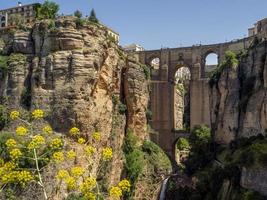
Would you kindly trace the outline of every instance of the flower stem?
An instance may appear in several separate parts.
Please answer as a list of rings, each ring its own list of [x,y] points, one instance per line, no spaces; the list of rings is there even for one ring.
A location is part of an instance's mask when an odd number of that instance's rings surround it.
[[[43,192],[45,199],[48,199],[46,191],[43,183],[42,178],[39,167],[38,159],[37,156],[36,149],[33,149],[34,153],[34,157],[37,171],[38,175],[39,183],[43,190]]]

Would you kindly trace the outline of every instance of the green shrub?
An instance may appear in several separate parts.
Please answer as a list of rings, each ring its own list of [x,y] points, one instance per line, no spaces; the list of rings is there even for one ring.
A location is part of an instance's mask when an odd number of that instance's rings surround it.
[[[6,70],[8,67],[7,60],[8,62],[8,56],[4,56],[0,55],[0,70]]]
[[[199,126],[194,128],[189,138],[190,147],[190,153],[188,158],[185,163],[186,167],[185,171],[189,174],[191,174],[198,170],[202,169],[205,167],[212,161],[214,154],[212,150],[212,146],[211,133],[209,128],[205,126]]]
[[[37,7],[36,9],[37,13],[37,18],[41,20],[44,19],[55,19],[57,14],[59,10],[59,5],[52,1],[46,0],[42,5]]]
[[[99,23],[99,21],[96,16],[96,14],[94,10],[95,9],[92,9],[90,14],[89,21],[95,23]]]
[[[243,200],[265,200],[265,198],[258,193],[253,191],[249,191],[251,190],[247,191],[243,194]]]
[[[231,51],[226,51],[225,54],[225,60],[220,64],[217,67],[212,73],[210,78],[209,83],[211,87],[215,84],[217,84],[225,68],[229,67],[232,68],[236,68],[239,63],[239,62],[235,53]]]
[[[145,158],[149,164],[150,165],[150,169],[154,171],[155,174],[166,174],[170,172],[171,168],[171,164],[169,159],[162,149],[157,145],[154,143],[150,141],[146,140],[143,144],[142,146],[142,150],[145,154]]]
[[[147,120],[152,120],[152,118],[153,114],[151,110],[147,109],[149,110],[146,110],[146,116]]]
[[[77,9],[74,13],[74,16],[78,18],[82,18],[82,12],[78,10]]]
[[[179,138],[179,140],[177,142],[176,148],[180,150],[186,150],[190,149],[190,145],[188,140],[185,138]]]
[[[8,120],[8,114],[7,109],[5,105],[0,104],[0,130],[4,128],[5,126],[6,124],[7,126]]]
[[[143,71],[145,75],[146,80],[149,80],[150,78],[150,68],[149,67],[145,65],[141,65],[141,66],[143,69]]]
[[[136,149],[138,145],[138,139],[133,133],[131,130],[127,130],[127,134],[124,140],[123,148],[123,152],[127,154],[134,151],[134,149]]]
[[[76,25],[78,28],[84,26],[86,22],[86,20],[81,18],[76,18],[75,21]]]
[[[118,112],[121,114],[125,114],[126,110],[127,110],[127,106],[125,104],[121,103],[118,105]]]

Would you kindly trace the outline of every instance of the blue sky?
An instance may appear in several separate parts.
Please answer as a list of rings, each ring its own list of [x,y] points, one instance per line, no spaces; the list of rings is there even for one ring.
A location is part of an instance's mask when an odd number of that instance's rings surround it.
[[[60,13],[71,14],[77,9],[81,10],[84,14],[88,14],[93,7],[99,19],[103,23],[120,33],[121,37],[121,45],[133,43],[139,43],[147,49],[157,49],[163,47],[169,47],[190,46],[194,44],[204,44],[224,42],[230,40],[244,37],[247,33],[247,28],[251,27],[257,20],[267,17],[267,0],[54,0],[61,5]],[[17,0],[0,0],[0,9],[16,5]],[[35,2],[34,0],[20,0],[25,4]],[[44,2],[41,0],[37,2]]]

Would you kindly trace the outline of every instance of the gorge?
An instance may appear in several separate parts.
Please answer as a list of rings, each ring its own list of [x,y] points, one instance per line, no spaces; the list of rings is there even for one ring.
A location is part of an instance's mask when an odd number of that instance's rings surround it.
[[[88,21],[81,24],[77,17],[64,16],[54,20],[48,19],[39,20],[31,26],[20,28],[10,28],[0,29],[0,132],[1,158],[0,166],[1,182],[0,199],[40,200],[49,198],[54,200],[95,199],[115,199],[109,196],[111,187],[127,179],[131,184],[129,189],[116,199],[143,199],[151,200],[159,198],[162,181],[165,199],[219,199],[224,200],[237,199],[266,199],[267,193],[267,75],[267,19],[259,21],[261,28],[257,34],[237,41],[219,44],[136,52],[130,53],[121,48],[108,33],[108,29],[102,25]],[[3,177],[10,177],[14,169],[6,170],[7,163],[13,162],[6,142],[14,136],[18,144],[22,139],[15,136],[14,131],[20,123],[9,117],[10,112],[16,111],[25,116],[30,122],[34,121],[30,113],[39,108],[46,114],[35,125],[39,127],[49,124],[56,135],[64,141],[63,150],[71,150],[77,154],[74,160],[67,160],[58,164],[52,161],[40,162],[42,166],[43,183],[31,181],[26,185],[21,185],[13,179],[3,180]],[[95,198],[86,196],[78,186],[86,179],[81,176],[74,181],[77,186],[70,189],[67,182],[57,180],[59,169],[68,169],[77,166],[84,168],[86,176],[95,177],[98,184],[89,192],[94,194]],[[94,155],[89,168],[87,161],[88,156],[84,151],[98,133],[102,139],[95,146],[101,153]],[[212,52],[219,56],[218,63],[210,74],[205,72],[205,57]],[[182,67],[188,67],[190,75],[180,83],[186,88],[178,86],[175,77],[177,70]],[[34,164],[30,161],[21,157],[15,169],[17,173],[22,168],[29,170]],[[107,147],[112,149],[112,159],[104,163],[102,154]],[[74,127],[78,129],[84,142],[79,142],[69,131]],[[176,164],[177,151],[187,149],[187,155]],[[181,149],[177,149],[177,143],[180,138],[185,138],[188,144],[183,144]],[[159,65],[157,69],[153,68],[150,61],[159,57]],[[183,100],[175,100],[177,90]],[[187,100],[183,103],[184,94],[187,90]],[[185,110],[185,105],[189,105],[189,112]],[[186,117],[189,125],[184,127]],[[42,191],[46,187],[46,195]]]

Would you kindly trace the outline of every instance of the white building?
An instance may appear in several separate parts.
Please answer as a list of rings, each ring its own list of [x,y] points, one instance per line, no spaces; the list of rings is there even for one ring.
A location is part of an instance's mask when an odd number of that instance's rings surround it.
[[[129,44],[131,45],[127,45],[123,47],[124,50],[129,52],[133,52],[144,51],[145,50],[141,45],[135,44]]]

